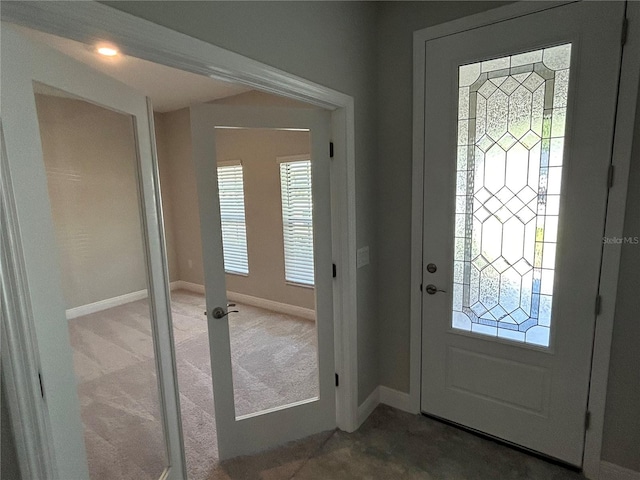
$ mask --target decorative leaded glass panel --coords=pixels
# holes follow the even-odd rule
[[[459,67],[458,135],[455,216],[454,271],[452,328],[548,347],[549,343],[564,141],[571,44],[553,47],[467,65]]]

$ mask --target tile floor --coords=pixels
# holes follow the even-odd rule
[[[278,479],[315,480],[351,480],[362,479],[385,480],[407,479],[440,480],[503,480],[577,480],[585,478],[579,473],[426,417],[408,414],[381,404],[358,431],[351,434],[338,431],[325,432],[258,455],[243,457],[222,463],[211,473],[210,480],[274,480]]]

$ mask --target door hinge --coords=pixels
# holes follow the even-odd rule
[[[335,386],[338,387],[339,385],[339,377],[338,373],[335,373]]]
[[[423,289],[423,285],[421,282],[420,286],[420,290],[422,293]]]
[[[601,313],[601,306],[602,300],[600,295],[598,295],[596,296],[595,307],[595,314],[598,315]]]
[[[591,412],[590,411],[586,411],[585,416],[585,430],[588,430],[590,427],[591,416]]]
[[[334,146],[333,142],[330,142],[329,145],[329,154],[330,158],[333,158],[334,156]]]
[[[335,263],[333,263],[332,266],[332,274],[333,278],[336,278],[337,276],[337,267]]]
[[[42,379],[42,376],[40,372],[38,372],[39,385],[40,387],[41,397],[44,398],[44,391]]]
[[[609,189],[612,188],[614,179],[614,165],[610,165],[608,171],[607,181],[607,185]]]
[[[623,20],[621,36],[621,44],[623,47],[626,43],[628,34],[628,18],[625,17]]]

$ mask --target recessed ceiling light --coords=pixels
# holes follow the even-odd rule
[[[118,55],[119,52],[117,48],[110,46],[99,46],[96,51],[100,54],[104,56],[111,57]]]

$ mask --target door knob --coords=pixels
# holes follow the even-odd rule
[[[432,284],[428,284],[426,287],[426,292],[431,295],[432,295],[438,292],[445,292],[445,290],[439,289],[434,285]]]
[[[224,318],[226,316],[231,313],[238,313],[238,310],[230,310],[226,312],[224,310],[222,307],[215,307],[212,311],[211,313],[213,317],[213,318],[218,319]]]

